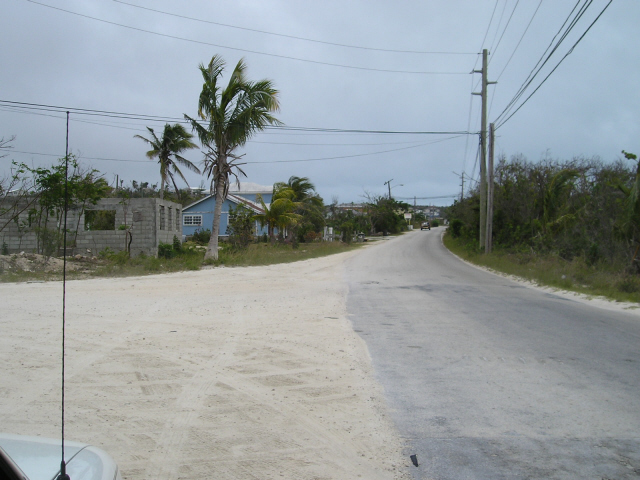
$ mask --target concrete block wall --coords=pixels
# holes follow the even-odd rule
[[[120,226],[128,226],[131,234],[131,255],[157,255],[158,243],[172,243],[174,236],[181,238],[182,206],[176,203],[155,198],[137,198],[125,200],[118,198],[106,198],[99,201],[97,205],[90,206],[90,210],[115,210],[115,230],[85,231],[85,215],[80,215],[79,209],[69,211],[67,223],[69,231],[74,232],[78,224],[78,232],[73,253],[96,255],[107,247],[116,252],[126,250],[127,232]],[[35,252],[37,247],[37,238],[32,228],[27,228],[22,233],[15,223],[11,222],[0,234],[0,243],[4,241],[7,245],[10,253],[22,251]],[[48,222],[48,228],[56,228],[57,220],[53,219]],[[26,222],[28,216],[25,212],[19,217]],[[68,242],[72,243],[74,235],[68,236]]]

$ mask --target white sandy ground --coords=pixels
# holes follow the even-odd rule
[[[297,480],[408,479],[409,458],[402,455],[402,441],[388,418],[381,388],[375,381],[366,345],[353,331],[346,313],[346,287],[342,262],[355,252],[290,264],[262,267],[209,269],[197,272],[126,278],[78,280],[67,282],[65,437],[103,447],[118,461],[124,480],[151,479],[293,479]],[[0,430],[12,433],[58,437],[60,428],[60,364],[62,317],[62,283],[0,284]]]

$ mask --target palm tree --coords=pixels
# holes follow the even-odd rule
[[[277,125],[281,123],[270,114],[280,109],[277,98],[278,93],[269,79],[250,83],[245,76],[246,65],[241,58],[232,73],[226,88],[222,88],[218,83],[223,72],[225,64],[221,57],[214,55],[208,66],[198,65],[204,81],[198,104],[198,120],[185,115],[206,151],[204,161],[204,171],[211,180],[212,189],[215,196],[215,204],[211,238],[204,259],[218,259],[218,241],[222,204],[227,196],[230,183],[229,178],[233,175],[239,185],[238,173],[246,175],[236,162],[240,157],[234,153],[238,146],[242,146],[255,134],[269,125]]]
[[[316,229],[318,225],[324,224],[324,206],[322,198],[316,193],[314,184],[306,177],[291,176],[286,183],[279,183],[274,186],[277,189],[290,189],[292,193],[291,199],[295,204],[295,213],[299,214],[305,223],[312,224]],[[291,230],[290,235],[294,237],[296,228]],[[302,222],[298,222],[296,226],[300,226]]]
[[[161,183],[160,190],[160,198],[162,199],[164,195],[165,186],[170,179],[176,191],[178,190],[174,177],[176,173],[188,186],[188,182],[180,170],[178,164],[196,173],[201,173],[199,169],[191,162],[180,155],[183,151],[198,147],[191,140],[194,136],[187,132],[183,126],[179,124],[171,125],[166,123],[161,139],[158,139],[153,129],[148,127],[147,128],[151,136],[151,140],[140,135],[135,135],[134,138],[139,138],[148,143],[153,148],[145,154],[151,159],[157,157],[160,168]]]
[[[274,187],[271,204],[266,205],[261,195],[257,195],[257,199],[260,203],[264,213],[255,215],[254,218],[260,223],[262,227],[268,226],[268,233],[271,243],[275,243],[275,236],[274,231],[276,227],[281,233],[288,227],[295,225],[301,220],[302,216],[294,212],[297,205],[293,200],[294,192],[290,189],[282,186],[277,183]]]

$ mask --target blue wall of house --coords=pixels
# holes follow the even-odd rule
[[[182,232],[183,238],[194,234],[198,230],[212,230],[215,202],[214,196],[210,196],[183,209]],[[220,222],[220,236],[226,236],[228,221],[230,207],[235,209],[239,206],[228,197],[223,204]],[[189,219],[193,219],[192,215],[200,215],[202,221],[201,225],[191,225]],[[248,200],[256,202],[256,194],[238,194],[234,192],[234,195],[243,197]],[[257,221],[256,226],[257,235],[262,235],[267,233],[267,227],[262,228]],[[262,194],[264,202],[268,204],[271,202],[272,193],[267,194]]]

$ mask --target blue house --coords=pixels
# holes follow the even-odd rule
[[[236,209],[241,205],[258,214],[264,213],[258,198],[259,194],[266,205],[270,205],[272,198],[272,188],[246,182],[241,184],[239,190],[236,185],[232,185],[228,195],[222,206],[222,210],[220,222],[220,237],[226,237],[230,208]],[[182,209],[182,237],[184,241],[187,236],[191,236],[198,230],[212,230],[215,202],[215,195],[210,195]],[[256,220],[256,235],[262,235],[267,233],[267,227],[262,228]]]

